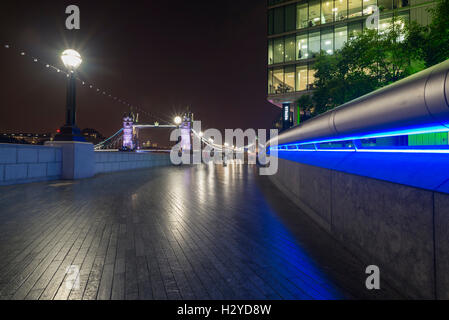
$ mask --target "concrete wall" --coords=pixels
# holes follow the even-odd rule
[[[306,213],[368,265],[374,264],[380,267],[382,277],[407,297],[433,299],[449,299],[449,194],[381,180],[280,158],[278,173],[270,179],[299,207],[298,214]]]
[[[43,181],[60,179],[62,158],[60,148],[52,147],[9,144],[0,144],[0,185],[7,185]]]
[[[170,157],[170,153],[133,153],[119,152],[97,151],[95,153],[95,173],[100,173],[124,171],[129,170],[171,165]]]
[[[60,180],[64,179],[63,172],[63,147],[59,146],[41,146],[10,144],[0,144],[0,186],[52,180]],[[97,151],[89,162],[83,166],[89,165],[93,160],[94,174],[104,173],[171,165],[170,157],[170,153],[135,153],[117,152]],[[68,158],[66,162],[73,162],[74,156],[72,160]],[[72,179],[79,179],[75,177]]]

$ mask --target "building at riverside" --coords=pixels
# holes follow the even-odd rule
[[[377,6],[380,15],[378,23],[378,29],[381,33],[395,23],[412,20],[424,25],[429,23],[430,15],[426,10],[437,1],[415,0],[294,0],[268,0],[268,33],[267,86],[268,100],[273,104],[279,107],[283,107],[282,115],[284,123],[298,124],[300,120],[301,108],[296,102],[301,95],[313,93],[314,72],[313,65],[318,54],[322,51],[331,54],[342,47],[346,41],[367,27],[366,20],[372,14]]]

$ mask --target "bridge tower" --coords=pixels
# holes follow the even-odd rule
[[[191,132],[193,120],[193,113],[189,111],[188,110],[185,114],[184,112],[183,121],[181,125],[180,124],[181,134],[181,147],[183,151],[190,151],[192,148],[192,139]]]
[[[125,113],[123,117],[123,149],[133,150],[135,149],[134,138],[134,126],[133,128],[134,120],[134,114],[131,112],[127,114]]]

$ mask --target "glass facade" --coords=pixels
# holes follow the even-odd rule
[[[311,89],[314,81],[314,76],[315,70],[313,70],[311,63],[304,63],[306,64],[288,65],[283,67],[271,69],[268,70],[268,94],[278,94],[289,93],[307,90]]]
[[[394,21],[401,21],[395,17],[408,20],[409,16],[409,9],[403,9],[396,13],[393,20],[393,9],[408,7],[408,0],[299,0],[295,2],[280,0],[268,0],[268,5],[273,7],[268,10],[268,63],[269,67],[268,74],[268,94],[279,94],[309,90],[314,81],[313,61],[321,51],[331,54],[343,47],[346,42],[365,28],[365,16],[372,15],[374,6],[378,6],[381,10],[378,32],[385,32]],[[398,26],[403,27],[400,22]],[[286,2],[290,3],[281,5]]]
[[[373,13],[374,6],[378,6],[381,12],[383,12],[395,9],[400,9],[409,6],[409,0],[302,0],[291,4],[272,8],[268,12],[268,35],[274,35],[317,26],[334,22],[340,22],[345,20],[369,15]],[[286,1],[268,1],[269,6],[278,5]]]

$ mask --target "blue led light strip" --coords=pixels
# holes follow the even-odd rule
[[[350,137],[334,138],[324,139],[309,141],[301,142],[297,142],[280,145],[281,146],[287,146],[308,145],[325,143],[329,143],[346,141],[350,142],[350,141],[367,139],[382,138],[393,137],[407,135],[414,135],[430,133],[436,133],[449,132],[449,128],[441,126],[433,126],[426,128],[415,128],[399,130],[390,132],[365,134],[363,135]]]
[[[361,152],[370,153],[412,153],[435,154],[449,154],[449,149],[356,149],[358,150],[352,149],[295,149],[275,149],[271,147],[270,150],[275,150],[279,152],[354,152],[354,153],[358,152],[363,153]]]

